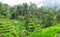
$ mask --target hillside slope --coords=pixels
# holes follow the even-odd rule
[[[60,26],[54,26],[47,28],[41,30],[43,31],[36,33],[35,32],[30,35],[30,37],[57,37],[55,35],[58,33],[60,33]]]

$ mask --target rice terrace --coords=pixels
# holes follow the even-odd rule
[[[60,37],[60,0],[0,0],[0,37]]]

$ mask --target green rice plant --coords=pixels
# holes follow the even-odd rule
[[[18,37],[16,32],[15,27],[10,20],[2,19],[4,20],[0,20],[0,37]]]
[[[43,31],[36,33],[38,32],[34,32],[28,37],[54,37],[56,35],[54,34],[58,34],[56,33],[60,31],[60,26],[54,26],[47,28],[41,30]]]

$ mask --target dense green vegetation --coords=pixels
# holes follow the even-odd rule
[[[26,3],[21,4],[12,6],[7,5],[9,4],[1,3],[0,1],[0,37],[54,37],[55,35],[55,34],[60,32],[60,25],[59,27],[60,23],[60,9],[58,9],[54,7],[54,8],[45,7],[41,6],[43,7],[37,7],[37,5],[33,3],[30,3],[30,5]]]
[[[48,28],[42,29],[42,31],[37,33],[35,32],[30,35],[30,37],[56,37],[56,34],[60,33],[60,26],[53,26]]]

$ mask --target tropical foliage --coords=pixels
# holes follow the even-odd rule
[[[60,9],[59,8],[56,8],[54,7],[53,9],[52,7],[44,7],[43,5],[42,7],[38,7],[36,4],[33,3],[30,3],[30,5],[26,3],[23,3],[23,4],[18,4],[18,5],[10,6],[9,5],[1,2],[0,2],[0,37],[54,37],[55,34],[59,31],[60,27],[59,25],[60,25]],[[51,27],[52,25],[53,27]],[[56,26],[56,25],[58,25]],[[58,26],[58,27],[57,26]]]

